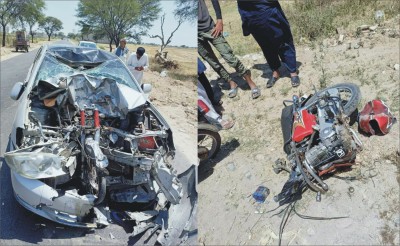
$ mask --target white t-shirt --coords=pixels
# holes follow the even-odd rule
[[[127,65],[132,73],[136,80],[141,84],[143,75],[143,71],[147,70],[149,65],[148,57],[146,53],[142,54],[144,55],[138,59],[136,53],[132,53],[129,58],[127,62]],[[136,70],[135,67],[142,67],[145,69],[141,71]]]

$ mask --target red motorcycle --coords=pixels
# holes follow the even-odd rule
[[[278,162],[274,168],[274,172],[278,173],[282,170],[290,171],[290,176],[279,194],[273,199],[281,205],[300,199],[303,191],[308,187],[317,192],[326,192],[329,188],[327,184],[323,181],[323,175],[332,172],[338,167],[349,166],[353,164],[357,154],[362,148],[362,144],[356,133],[349,126],[355,122],[358,114],[357,106],[360,100],[361,94],[359,89],[355,84],[347,83],[342,83],[322,90],[311,96],[303,97],[293,96],[292,100],[285,100],[281,118],[281,124],[284,142],[284,150],[287,155],[288,163]]]

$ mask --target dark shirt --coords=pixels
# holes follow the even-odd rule
[[[210,15],[204,0],[199,0],[198,9],[198,31],[201,32],[207,32],[210,30],[214,28],[215,24],[213,20]],[[222,16],[220,6],[218,0],[212,0],[213,7],[216,13],[217,20],[218,19],[222,19]]]
[[[265,21],[266,16],[264,14],[268,9],[276,7],[280,8],[280,4],[279,4],[278,0],[239,0],[237,1],[239,13],[241,17],[242,21],[242,25],[243,31],[244,36],[248,36],[250,33],[248,30],[250,25],[253,25],[260,21],[261,22]]]

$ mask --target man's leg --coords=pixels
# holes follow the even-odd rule
[[[296,60],[296,53],[293,41],[289,42],[291,43],[286,43],[282,45],[281,46],[279,49],[279,56],[281,59],[281,60],[285,65],[291,74],[294,73],[296,73],[297,69]]]
[[[252,31],[252,35],[261,48],[264,55],[266,59],[268,64],[270,67],[272,71],[278,71],[279,68],[281,64],[279,58],[278,51],[278,47],[271,42],[271,41],[267,39],[263,33],[261,33],[261,30],[254,30],[256,31]]]
[[[210,64],[210,65],[214,70],[214,71],[218,73],[221,78],[222,78],[230,84],[230,88],[234,88],[237,86],[235,82],[232,79],[229,74],[226,70],[218,60],[211,47],[207,40],[202,37],[201,38],[201,33],[198,33],[198,52],[201,57]]]
[[[241,76],[246,80],[246,81],[252,90],[253,89],[257,87],[253,81],[252,82],[250,70],[246,69],[242,62],[233,54],[233,50],[222,35],[219,35],[219,36],[215,38],[211,36],[211,32],[207,32],[209,33],[203,34],[208,36],[205,36],[210,39],[210,41],[213,45],[218,51],[227,63],[236,70],[239,74]]]

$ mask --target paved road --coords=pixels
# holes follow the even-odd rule
[[[18,102],[14,101],[9,97],[9,93],[15,82],[24,81],[29,68],[32,63],[38,49],[37,49],[2,62],[0,68],[1,77],[0,84],[1,88],[0,93],[0,157],[0,245],[19,245],[34,244],[57,245],[88,245],[101,244],[114,245],[116,244],[131,245],[136,243],[143,244],[143,241],[138,241],[130,237],[131,227],[126,230],[119,226],[113,224],[103,229],[97,229],[94,231],[89,231],[85,229],[72,228],[61,225],[45,219],[34,214],[23,208],[15,199],[13,195],[9,169],[6,164],[2,165],[3,161],[3,157],[8,141],[8,136],[10,132],[16,109]],[[62,43],[67,41],[59,41]]]

